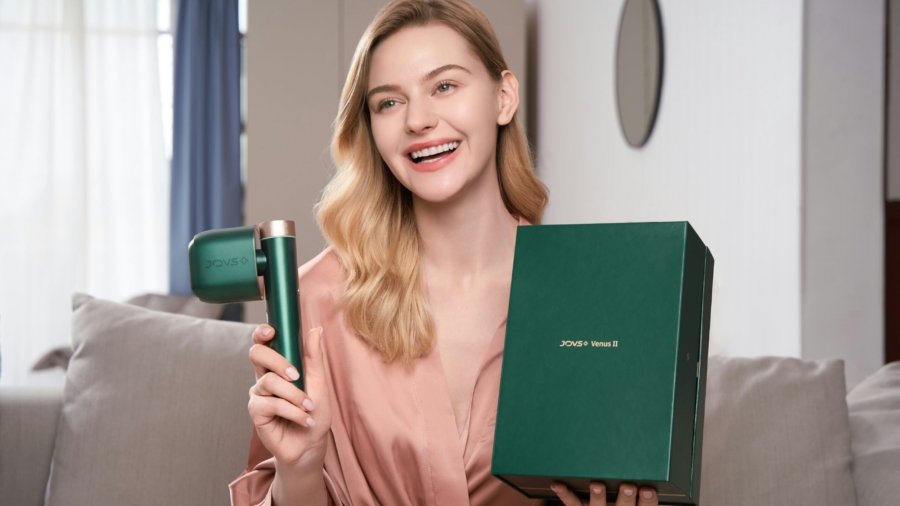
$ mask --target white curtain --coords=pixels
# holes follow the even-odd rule
[[[48,375],[29,374],[33,362],[51,348],[70,343],[70,296],[75,290],[118,301],[142,292],[166,292],[168,280],[168,166],[164,150],[157,49],[156,0],[0,0],[0,357],[0,385],[44,382]]]

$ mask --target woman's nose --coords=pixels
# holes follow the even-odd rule
[[[409,101],[407,108],[406,127],[409,132],[415,134],[420,134],[428,131],[436,126],[437,122],[437,117],[433,110],[425,103],[421,101]]]

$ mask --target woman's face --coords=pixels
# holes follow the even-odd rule
[[[382,41],[372,53],[367,97],[373,135],[378,150],[396,178],[419,199],[434,203],[442,203],[466,194],[468,190],[496,181],[496,149],[498,125],[510,122],[518,103],[517,83],[511,73],[505,72],[500,81],[495,81],[462,36],[446,25],[434,24],[404,28]]]

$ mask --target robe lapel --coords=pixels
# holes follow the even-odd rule
[[[505,319],[493,336],[483,358],[473,390],[473,394],[465,436],[461,441],[464,449],[463,454],[464,462],[467,468],[471,465],[474,453],[487,436],[492,438],[496,417],[500,369],[502,361],[502,354],[505,340],[506,322]]]
[[[506,323],[505,319],[494,334],[481,362],[473,393],[467,423],[461,435],[458,430],[455,416],[439,354],[436,347],[418,364],[415,385],[417,397],[424,420],[431,473],[432,490],[434,494],[435,505],[458,505],[469,504],[469,489],[466,468],[472,452],[484,438],[484,431],[493,431],[495,416],[499,369],[505,335]]]
[[[434,505],[460,505],[469,504],[468,486],[463,459],[463,449],[457,429],[454,412],[450,400],[436,345],[429,354],[418,363],[415,385],[418,401],[425,424],[427,456],[429,462],[432,497]]]

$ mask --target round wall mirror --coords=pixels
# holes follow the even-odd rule
[[[632,147],[639,147],[645,144],[653,129],[657,113],[662,83],[663,67],[663,31],[657,0],[625,0],[619,25],[616,61],[616,92],[620,126],[627,141]]]

